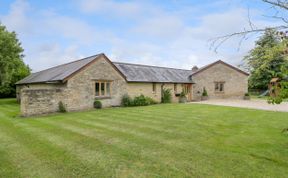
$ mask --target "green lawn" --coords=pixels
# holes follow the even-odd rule
[[[288,134],[281,133],[282,129],[288,126],[288,113],[262,111],[227,107],[191,104],[171,104],[142,107],[105,109],[86,112],[59,114],[27,119],[18,118],[19,107],[13,99],[1,99],[0,104],[0,177],[80,177],[206,177],[288,177]]]

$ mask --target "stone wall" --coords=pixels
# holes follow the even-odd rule
[[[193,85],[193,100],[200,100],[203,90],[204,86],[208,92],[209,98],[243,98],[244,94],[249,91],[248,90],[248,76],[227,66],[223,64],[219,63],[211,67],[192,76],[192,79],[196,84]],[[215,92],[215,82],[225,82],[224,85],[224,91],[223,93],[217,92]]]
[[[176,103],[179,102],[179,97],[176,97],[175,94],[177,93],[181,93],[182,91],[182,84],[177,84],[177,90],[175,93],[174,88],[174,83],[166,83],[164,84],[160,83],[156,83],[156,92],[153,92],[153,83],[128,83],[127,88],[127,93],[132,97],[138,96],[141,94],[153,98],[155,101],[160,102],[161,102],[161,87],[163,84],[163,88],[170,89],[171,89],[172,98],[172,102]]]
[[[56,88],[52,88],[48,85],[46,89],[44,85],[43,84],[43,88],[33,88],[33,86],[28,88],[23,88],[21,91],[21,115],[27,117],[25,116],[30,116],[42,114],[45,114],[58,111],[58,105],[59,101],[63,100],[64,98],[65,89],[62,87]]]
[[[138,96],[141,94],[151,97],[157,102],[161,102],[161,86],[171,89],[172,99],[173,102],[178,102],[179,98],[174,95],[177,93],[181,93],[183,89],[182,84],[177,84],[177,91],[174,91],[174,83],[156,83],[156,92],[153,92],[153,83],[127,83],[120,73],[103,57],[101,57],[81,71],[70,77],[64,84],[33,84],[17,86],[17,94],[21,100],[21,115],[26,116],[44,114],[58,111],[58,104],[61,100],[66,107],[67,111],[75,111],[91,109],[93,108],[93,102],[97,99],[101,100],[103,107],[115,106],[119,106],[123,95],[128,94],[132,97]],[[192,90],[193,94],[192,99],[196,100],[200,99],[204,86],[207,90],[210,98],[242,97],[247,92],[248,86],[248,77],[245,75],[229,67],[220,63],[213,66],[203,71],[193,75],[193,81],[197,84],[193,84]],[[104,98],[95,97],[95,81],[111,81],[111,96]],[[214,91],[214,87],[215,82],[224,82],[224,93],[218,93]]]
[[[92,64],[87,67],[86,68],[70,78],[66,83],[62,84],[37,84],[21,85],[17,86],[21,100],[21,116],[29,116],[50,113],[58,111],[58,104],[61,100],[66,107],[67,111],[75,111],[93,109],[93,102],[97,99],[101,100],[103,107],[116,106],[120,106],[122,97],[126,92],[126,88],[127,84],[125,80],[112,66],[104,57],[101,57]],[[106,80],[111,81],[111,97],[107,98],[95,98],[95,82],[99,80]]]
[[[108,61],[102,57],[96,61],[84,70],[83,70],[68,80],[67,85],[69,96],[66,101],[67,105],[67,109],[70,111],[92,109],[94,100],[97,99],[101,100],[103,107],[116,106],[120,106],[122,97],[126,92],[126,88],[127,84],[125,80],[118,71],[116,71]],[[111,81],[111,97],[107,98],[95,98],[95,82],[100,80],[104,80]]]

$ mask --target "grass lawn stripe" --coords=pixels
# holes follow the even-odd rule
[[[0,134],[7,139],[20,145],[28,150],[19,149],[19,153],[32,153],[41,162],[34,167],[48,171],[52,168],[52,175],[67,177],[112,177],[285,177],[288,173],[288,165],[287,134],[282,134],[281,130],[288,125],[287,113],[263,111],[239,108],[191,104],[170,104],[142,107],[107,109],[76,113],[59,114],[29,119],[14,118],[19,112],[19,107],[14,100],[0,100]],[[17,175],[12,177],[27,175],[36,175],[35,172],[25,173],[24,166],[20,169],[14,170],[13,152],[9,151],[9,145],[2,144],[0,148],[0,156],[7,164],[1,167],[7,171],[1,175]],[[58,172],[56,166],[51,166],[52,162],[67,168]],[[75,168],[74,175],[68,171]],[[11,127],[5,127],[6,123],[11,123]],[[43,155],[51,147],[52,151]],[[68,163],[59,160],[68,159]],[[107,169],[101,169],[109,164]],[[46,177],[44,172],[40,177]],[[59,151],[66,154],[57,154]],[[92,159],[87,160],[90,154]],[[27,158],[30,162],[34,159]],[[27,139],[32,141],[21,141]],[[110,168],[110,172],[106,171]]]
[[[164,154],[162,159],[165,159],[169,153],[167,149],[162,150],[162,152],[157,151],[152,149],[153,150],[146,151],[144,150],[152,146],[153,147],[158,148],[159,144],[156,142],[149,139],[138,138],[138,137],[124,132],[115,131],[108,129],[104,127],[100,127],[100,130],[95,130],[94,126],[70,122],[65,121],[65,123],[57,123],[57,124],[44,120],[39,120],[39,121],[52,124],[54,127],[58,127],[66,129],[72,132],[75,132],[81,135],[95,139],[104,143],[102,150],[107,146],[111,148],[113,147],[112,153],[118,154],[122,154],[122,157],[127,159],[128,154],[129,158],[140,163],[146,160],[152,164],[146,165],[150,170],[156,169],[155,172],[159,172],[159,169],[165,169],[166,171],[161,172],[166,172],[170,169],[176,171],[178,170],[173,163],[173,160],[168,162],[167,160],[162,160],[159,157],[157,160],[153,154],[160,156],[159,154]],[[99,131],[101,132],[105,131],[104,134],[106,134],[103,139],[103,135],[99,136]],[[137,143],[140,145],[145,143],[145,149],[142,145],[140,149],[138,145],[137,147]],[[118,140],[117,142],[110,142],[111,139]],[[129,142],[130,139],[133,139],[134,142]],[[154,168],[154,162],[157,167]],[[93,128],[93,130],[90,129]],[[109,152],[106,153],[109,154]]]
[[[87,141],[87,137],[83,137],[82,135],[75,134],[67,131],[63,129],[56,129],[52,126],[38,122],[26,122],[21,124],[26,130],[36,135],[43,140],[48,140],[51,144],[56,145],[64,149],[72,155],[78,159],[88,164],[87,168],[87,172],[91,172],[91,176],[96,175],[103,177],[108,177],[112,176],[111,168],[112,158],[107,152],[103,152],[103,146],[99,143],[94,141],[96,140],[90,141],[92,140]]]
[[[11,135],[11,130],[3,129],[3,127],[2,127],[0,132],[1,150],[6,153],[6,158],[10,160],[9,161],[10,166],[13,166],[17,170],[16,173],[22,176],[18,176],[20,177],[40,177],[44,174],[48,177],[57,177],[53,170],[45,165],[45,163],[38,159],[28,147],[20,142],[13,136],[8,136]],[[5,177],[1,172],[0,177]],[[10,127],[6,125],[2,125],[8,128]]]
[[[4,129],[9,130],[10,137],[15,138],[15,141],[24,146],[31,151],[31,154],[33,154],[44,164],[49,168],[49,172],[54,172],[58,177],[85,176],[88,174],[85,164],[71,155],[64,149],[57,147],[54,145],[49,144],[49,142],[40,139],[37,135],[33,135],[25,130],[25,128],[20,127],[16,127],[10,124],[6,124]],[[46,177],[45,171],[41,177]]]

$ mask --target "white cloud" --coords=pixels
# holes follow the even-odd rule
[[[117,1],[109,0],[105,1],[99,0],[92,1],[88,0],[77,0],[77,6],[72,15],[64,14],[53,9],[39,9],[23,0],[16,0],[10,7],[9,12],[5,15],[0,16],[1,20],[7,26],[9,30],[14,30],[20,34],[20,39],[23,43],[26,55],[25,60],[35,71],[73,60],[85,56],[82,54],[91,55],[97,52],[106,52],[111,60],[164,66],[190,69],[194,65],[202,66],[219,59],[221,59],[236,65],[253,45],[254,38],[244,42],[239,53],[237,50],[239,39],[233,39],[224,44],[220,49],[218,55],[209,50],[209,46],[208,39],[219,36],[242,30],[248,25],[247,10],[239,7],[234,7],[229,10],[221,9],[221,12],[208,12],[204,15],[199,15],[201,10],[200,7],[187,7],[173,11],[139,1]],[[259,26],[267,25],[272,23],[262,20],[254,19],[254,23]],[[259,12],[251,8],[250,12],[251,16],[259,16]],[[100,22],[95,23],[90,19],[94,17],[100,17]],[[80,9],[83,13],[81,15],[77,14]],[[106,23],[111,25],[105,26]]]
[[[136,27],[132,29],[132,32],[140,33],[146,36],[148,36],[160,38],[168,38],[173,37],[173,38],[178,35],[182,28],[184,28],[184,25],[181,19],[178,17],[167,15],[162,15],[146,19],[140,22]]]
[[[25,33],[30,33],[32,29],[31,30],[31,25],[32,25],[29,21],[29,20],[26,14],[31,9],[30,4],[23,0],[18,0],[11,4],[9,13],[8,14],[4,16],[0,16],[1,21],[7,26],[8,30],[14,30],[18,31],[20,30]]]
[[[94,1],[88,0],[79,0],[77,4],[78,5],[79,5],[82,12],[89,13],[105,13],[105,15],[110,14],[125,16],[129,16],[137,14],[142,10],[141,6],[142,5],[137,2],[127,1],[129,2],[119,2],[111,0],[92,0]]]
[[[61,64],[65,63],[70,62],[79,58],[83,57],[79,52],[79,47],[74,45],[68,46],[63,48],[63,47],[56,43],[46,43],[48,44],[43,44],[34,48],[33,51],[37,51],[37,53],[30,53],[28,57],[34,59],[29,64],[32,69],[36,69],[38,70],[33,70],[33,72],[51,67]]]

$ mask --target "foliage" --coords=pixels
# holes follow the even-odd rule
[[[244,96],[250,96],[250,94],[249,93],[245,93]]]
[[[186,94],[183,90],[180,94],[180,97],[186,97]]]
[[[102,104],[100,100],[95,100],[93,104],[94,106],[94,108],[99,109],[103,108],[102,107]]]
[[[22,49],[21,44],[18,40],[15,32],[10,32],[6,30],[6,27],[0,24],[0,79],[0,97],[10,97],[15,96],[16,93],[15,88],[15,83],[30,74],[30,70],[28,66],[24,64],[23,59],[24,55],[23,54],[23,47]]]
[[[123,95],[121,102],[121,104],[123,107],[127,107],[132,105],[133,100],[131,98],[128,94],[124,94],[126,95]]]
[[[140,96],[136,96],[133,101],[133,106],[145,106],[157,103],[151,98],[146,96],[145,96],[141,94]]]
[[[278,76],[281,80],[280,84],[280,88],[275,88],[273,89],[279,90],[279,94],[275,97],[269,97],[268,102],[269,103],[275,104],[279,104],[283,102],[283,100],[288,98],[288,40],[286,35],[283,41],[282,39],[282,53],[286,62],[281,66],[281,72]]]
[[[208,96],[208,93],[205,87],[203,89],[202,96]]]
[[[64,113],[68,112],[67,111],[65,106],[63,102],[61,100],[58,104],[58,108],[59,112]]]
[[[145,106],[155,104],[156,104],[158,103],[151,98],[146,96],[145,96],[142,94],[138,96],[137,96],[133,99],[132,100],[130,96],[126,94],[122,98],[122,103],[121,101],[122,106],[126,107],[137,106]]]
[[[171,103],[172,98],[171,89],[165,89],[165,87],[162,91],[162,95],[161,102],[164,103]]]
[[[250,50],[249,55],[245,56],[244,60],[246,61],[250,69],[249,88],[258,89],[267,89],[269,81],[274,77],[279,77],[281,74],[281,67],[287,63],[283,54],[284,47],[282,42],[275,30],[267,29],[264,34],[256,43],[255,49]]]

